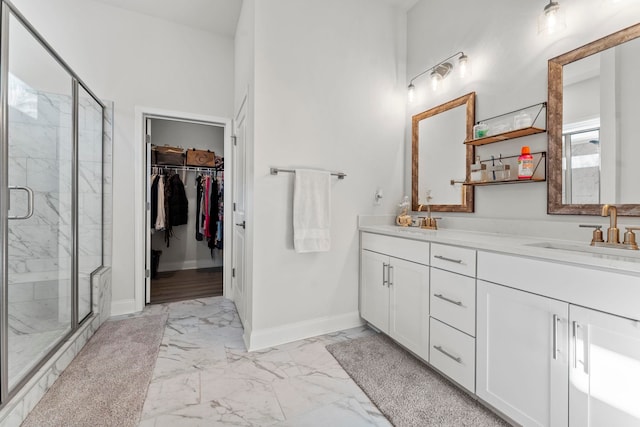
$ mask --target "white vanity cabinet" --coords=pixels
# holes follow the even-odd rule
[[[434,367],[471,392],[475,392],[475,345],[476,323],[476,288],[475,283],[476,261],[476,251],[472,249],[432,243],[431,247],[430,294],[430,337],[429,360]]]
[[[360,314],[367,321],[422,358],[428,361],[429,271],[428,263],[429,251],[429,243],[417,241],[393,238],[376,234],[362,233],[361,239]]]
[[[481,398],[518,423],[525,426],[566,426],[568,418],[568,325],[569,305],[563,302],[499,285],[477,280],[477,371],[476,394]]]
[[[570,314],[572,338],[570,348],[570,381],[569,398],[570,402],[569,425],[573,427],[594,426],[640,426],[640,322],[576,306],[570,306]]]

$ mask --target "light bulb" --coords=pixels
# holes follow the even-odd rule
[[[470,70],[468,58],[463,52],[462,54],[458,60],[458,65],[459,69],[458,72],[461,79],[465,79],[470,73]]]
[[[442,76],[434,70],[434,71],[431,72],[431,80],[432,90],[437,91],[439,87],[440,83],[442,79]]]
[[[550,35],[558,32],[566,28],[566,23],[564,15],[564,10],[560,8],[559,3],[552,0],[545,7],[542,14],[539,18],[538,23],[538,33],[541,34],[545,33]]]
[[[408,101],[409,103],[413,103],[415,99],[415,87],[412,82],[410,84],[408,87]]]

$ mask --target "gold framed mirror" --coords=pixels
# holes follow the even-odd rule
[[[470,166],[474,157],[474,147],[463,143],[464,141],[472,138],[472,132],[475,119],[475,91],[416,115],[412,116],[412,210],[417,211],[420,206],[429,204],[432,212],[474,212],[474,187],[461,184],[469,181]],[[433,198],[427,201],[427,193]]]
[[[549,60],[548,65],[548,195],[547,210],[549,214],[600,215],[604,203],[617,206],[619,215],[640,216],[640,169],[636,166],[640,155],[640,145],[637,140],[637,122],[640,111],[640,90],[635,89],[640,68],[640,24],[637,24]]]

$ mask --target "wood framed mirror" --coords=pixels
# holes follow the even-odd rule
[[[637,165],[640,160],[640,146],[637,121],[640,116],[640,90],[637,79],[640,68],[640,25],[639,23],[552,59],[548,63],[548,214],[600,215],[603,204],[617,205],[619,215],[640,216],[640,169]]]
[[[470,166],[474,157],[474,146],[464,144],[465,140],[471,139],[475,117],[475,91],[413,116],[412,121],[412,210],[417,211],[422,204],[424,212],[428,203],[432,212],[474,212],[474,186],[461,184],[469,181]],[[432,199],[428,202],[427,197],[428,191]]]

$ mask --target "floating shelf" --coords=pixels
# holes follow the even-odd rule
[[[544,102],[477,122],[476,124],[485,123],[488,127],[486,136],[470,139],[463,142],[468,145],[479,146],[508,140],[530,135],[546,132],[546,123],[542,126],[536,122],[546,122],[546,115],[541,115],[542,111],[546,109],[547,103]],[[544,120],[539,119],[543,116]]]
[[[545,182],[547,178],[532,178],[530,179],[513,179],[497,181],[473,182],[464,183],[464,185],[481,186],[495,185],[510,184],[526,183],[537,182]]]
[[[462,182],[463,185],[480,186],[523,183],[540,182],[546,181],[546,152],[531,152],[534,160],[534,169],[533,176],[528,179],[518,179],[517,175],[518,171],[517,158],[520,156],[510,156],[501,158],[502,162],[505,166],[509,166],[510,173],[511,175],[509,179],[493,179],[493,166],[500,158],[482,160],[479,162],[487,165],[486,172],[489,178],[484,181],[476,181]],[[458,182],[451,181],[452,185]]]
[[[546,132],[546,129],[534,127],[527,128],[509,131],[500,134],[488,136],[483,138],[469,140],[465,141],[465,144],[476,146],[479,146],[521,137],[541,133]]]

